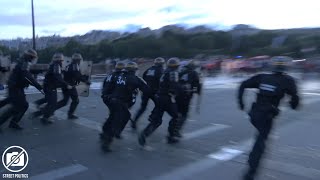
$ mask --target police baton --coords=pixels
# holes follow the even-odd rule
[[[31,80],[30,80],[26,77],[24,78],[33,86],[41,93],[44,95],[46,94],[41,90],[36,87],[32,82]]]
[[[201,95],[198,94],[197,103],[196,107],[196,111],[199,115],[200,114],[200,110],[201,98],[202,100]]]

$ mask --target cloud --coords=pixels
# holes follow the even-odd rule
[[[235,1],[237,0],[199,0],[195,1],[177,0],[136,0],[132,1],[124,0],[79,0],[75,1],[65,0],[53,0],[49,1],[41,0],[34,1],[36,30],[37,34],[42,35],[50,35],[50,33],[58,33],[64,36],[68,36],[78,34],[83,34],[92,30],[123,30],[134,31],[141,27],[148,27],[155,29],[169,24],[206,25],[212,25],[222,27],[229,27],[235,24],[252,24],[259,28],[271,29],[276,28],[311,27],[319,26],[320,24],[316,19],[320,18],[318,11],[319,4],[318,0],[291,1],[287,0],[280,1],[276,0],[263,1],[249,0]],[[30,37],[31,23],[31,7],[30,0],[3,0],[0,7],[0,39],[5,38],[10,38],[19,36]]]
[[[58,30],[52,30],[44,29],[40,31],[41,33],[48,34],[60,34],[66,31],[66,28]]]
[[[193,14],[191,15],[187,15],[174,19],[173,19],[168,22],[172,21],[171,22],[173,21],[182,22],[187,22],[191,20],[199,19],[207,17],[207,15],[205,14]]]
[[[158,12],[163,13],[169,13],[173,11],[177,11],[179,8],[176,6],[167,6],[169,7],[160,8],[158,11]]]

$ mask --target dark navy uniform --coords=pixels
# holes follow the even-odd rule
[[[138,120],[143,113],[146,109],[149,99],[151,97],[151,98],[154,103],[154,99],[153,98],[155,94],[158,90],[159,86],[159,82],[164,70],[162,64],[160,65],[155,65],[146,70],[143,74],[143,78],[150,87],[152,90],[153,96],[148,96],[142,94],[141,100],[141,104],[140,108],[137,112],[133,121],[132,127],[135,129],[136,128],[136,124]]]
[[[109,74],[104,80],[102,91],[102,96],[101,96],[103,101],[108,108],[109,110],[109,115],[104,124],[102,128],[103,132],[106,132],[108,128],[108,126],[112,126],[111,124],[113,121],[114,114],[114,110],[112,110],[111,100],[111,96],[115,88],[116,82],[119,76],[123,74],[125,72],[122,72],[120,67],[119,69]],[[122,68],[124,68],[124,63],[123,66]]]
[[[68,84],[72,86],[72,89],[62,88],[63,95],[63,99],[57,103],[57,105],[56,109],[59,109],[67,105],[68,102],[71,97],[72,103],[71,101],[70,107],[68,113],[68,118],[70,119],[74,119],[78,118],[74,115],[74,113],[79,103],[79,99],[78,94],[76,87],[80,82],[85,82],[89,84],[90,84],[88,80],[88,76],[83,76],[80,71],[79,64],[73,62],[67,66],[65,71],[64,74],[64,81],[68,83]]]
[[[159,89],[155,97],[156,105],[149,117],[150,124],[145,128],[139,136],[139,144],[144,146],[146,142],[146,137],[150,136],[162,123],[162,119],[164,112],[167,112],[172,118],[169,123],[168,132],[169,132],[168,139],[168,143],[174,143],[178,141],[176,138],[178,133],[178,108],[176,102],[176,95],[180,92],[179,79],[179,75],[177,69],[179,65],[179,60],[176,58],[170,58],[167,63],[168,68],[164,72],[164,73],[160,79]]]
[[[113,138],[117,135],[119,135],[129,120],[130,118],[130,113],[128,108],[131,100],[132,102],[132,94],[137,88],[147,95],[152,93],[151,92],[147,84],[142,79],[138,77],[133,73],[125,71],[115,78],[110,77],[113,82],[109,83],[112,92],[107,97],[107,101],[108,107],[112,107],[110,109],[112,116],[112,118],[109,117],[103,128],[103,134],[102,136],[104,140],[103,148],[108,151]]]
[[[25,92],[24,94],[24,89],[30,85],[34,86],[40,90],[42,89],[41,85],[35,80],[29,71],[30,63],[28,59],[31,58],[36,58],[37,56],[36,52],[32,50],[27,50],[24,55],[24,58],[16,65],[11,74],[8,81],[8,98],[7,100],[12,106],[4,112],[0,118],[0,126],[7,120],[12,117],[9,127],[17,129],[22,129],[17,123],[20,121],[27,110],[29,106],[28,101],[27,103]]]
[[[243,82],[239,88],[238,97],[239,106],[243,111],[244,107],[242,98],[245,88],[254,88],[259,90],[256,101],[252,105],[249,115],[251,119],[251,122],[258,131],[257,137],[251,153],[250,153],[248,162],[249,164],[249,170],[243,179],[250,180],[254,179],[262,154],[263,155],[265,148],[265,144],[272,127],[273,123],[273,119],[280,113],[278,108],[280,101],[286,94],[291,96],[290,104],[292,109],[297,109],[299,102],[299,98],[297,92],[296,84],[293,78],[281,72],[275,72],[272,74],[260,74],[255,76]]]
[[[62,67],[63,55],[59,54],[55,55],[54,56],[54,61],[50,64],[49,69],[45,76],[44,83],[44,90],[46,95],[45,96],[47,103],[43,111],[43,115],[42,122],[45,123],[53,123],[49,119],[53,114],[56,108],[57,104],[57,88],[66,88],[71,89],[69,85],[63,80],[61,68]]]
[[[0,101],[0,108],[1,108],[5,106],[10,103],[10,98],[8,97]]]
[[[198,72],[195,71],[192,64],[185,66],[184,68],[179,74],[179,84],[180,84],[182,88],[182,92],[178,94],[176,99],[178,108],[179,118],[180,123],[179,124],[179,130],[181,130],[181,129],[185,123],[186,120],[188,115],[190,104],[192,98],[194,93],[197,93],[199,96],[201,93],[201,89],[202,85],[201,85],[199,76]],[[181,136],[180,134],[179,132],[179,136]]]

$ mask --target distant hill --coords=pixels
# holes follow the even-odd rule
[[[149,28],[142,28],[137,31],[138,27],[131,28],[129,32],[120,32],[104,30],[94,30],[87,33],[83,35],[79,35],[70,37],[63,37],[56,35],[45,37],[40,37],[36,39],[37,45],[37,49],[44,49],[48,47],[62,47],[68,43],[72,39],[82,44],[89,45],[93,45],[98,43],[103,40],[111,41],[119,39],[133,35],[137,35],[143,37],[153,35],[159,38],[165,31],[169,31],[180,34],[190,34],[205,33],[215,31],[215,30],[211,28],[204,25],[194,27],[190,28],[186,28],[181,25],[176,24],[174,25],[168,25],[163,27],[159,29],[152,30]],[[242,24],[238,24],[240,25],[235,25],[232,29],[228,31],[233,37],[237,38],[246,35],[253,35],[258,33],[262,31],[267,31],[272,32],[277,34],[280,38],[276,39],[273,46],[278,46],[282,44],[283,38],[288,36],[294,34],[302,36],[308,36],[318,34],[320,35],[320,28],[306,28],[288,29],[268,30],[258,29],[248,25]],[[5,46],[11,49],[19,50],[20,49],[24,49],[27,47],[31,47],[32,39],[23,39],[19,38],[14,40],[0,40],[0,45]]]

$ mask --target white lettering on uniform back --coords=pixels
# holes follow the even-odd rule
[[[152,69],[148,70],[147,74],[145,75],[150,76],[155,76],[155,70],[150,70]]]
[[[117,82],[118,85],[126,85],[125,79],[124,81],[122,78],[122,76],[119,76]]]
[[[274,92],[276,88],[276,86],[265,84],[260,84],[260,85],[259,89],[269,91]]]

